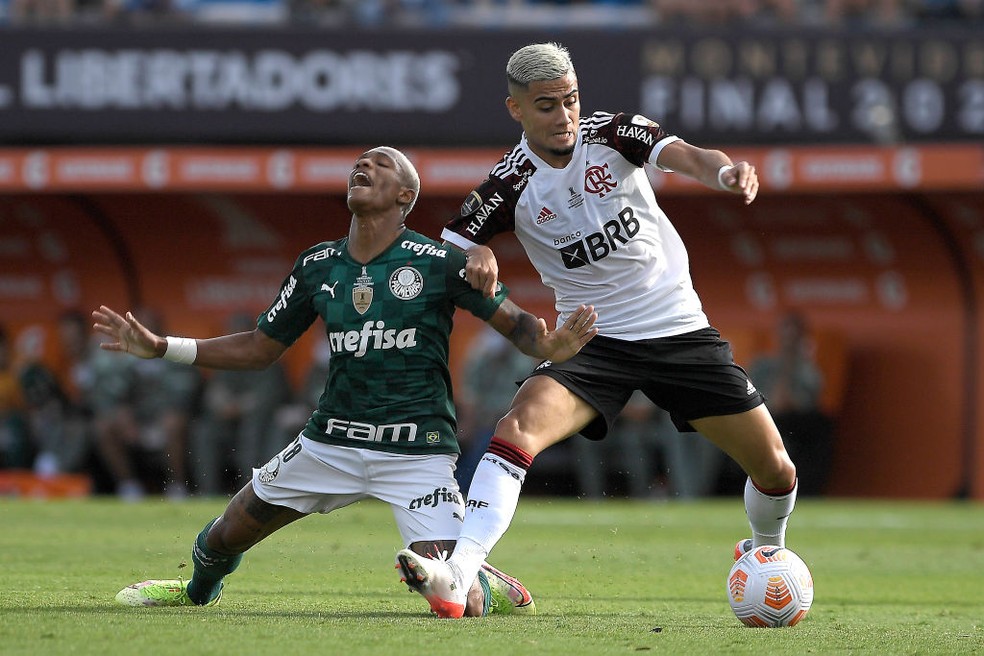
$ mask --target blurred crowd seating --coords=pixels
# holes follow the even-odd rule
[[[36,330],[27,329],[14,336],[0,324],[0,495],[47,496],[76,496],[89,493],[115,494],[126,500],[138,500],[149,494],[181,499],[193,493],[208,496],[235,492],[248,480],[253,467],[259,467],[297,435],[316,406],[327,379],[329,356],[326,344],[319,342],[301,379],[293,385],[280,362],[263,371],[207,371],[158,359],[145,360],[106,351],[97,346],[102,340],[89,329],[91,319],[82,311],[67,311],[57,318],[57,354],[46,361],[39,347]],[[147,307],[136,310],[142,321],[160,334],[166,332],[160,313]],[[251,329],[252,316],[236,314],[228,319],[231,332]]]
[[[0,25],[68,25],[103,24],[150,25],[180,22],[215,24],[285,25],[443,28],[470,27],[510,29],[528,27],[622,29],[682,24],[713,25],[746,23],[757,26],[815,26],[904,27],[933,22],[984,22],[984,0],[0,0]]]
[[[280,362],[263,371],[210,371],[157,359],[144,360],[102,350],[84,311],[67,311],[57,318],[57,353],[45,360],[38,347],[36,330],[27,329],[14,336],[0,323],[0,495],[43,497],[101,494],[135,502],[148,496],[180,500],[190,495],[211,496],[234,494],[249,478],[254,467],[260,467],[298,434],[317,405],[330,371],[330,353],[325,340],[317,340],[300,375],[292,378]],[[745,475],[715,447],[698,435],[678,432],[666,413],[637,393],[605,439],[599,443],[577,437],[538,456],[537,465],[527,483],[533,493],[581,495],[592,498],[615,496],[655,499],[685,499],[741,491]],[[520,380],[537,364],[490,329],[483,330],[470,342],[456,393],[462,454],[456,476],[464,490]],[[792,341],[758,329],[727,330],[727,338],[750,363],[754,379],[769,396],[778,423],[785,417],[782,395],[768,390],[782,367],[760,370],[769,355],[793,353],[808,371],[805,410],[825,419],[839,417],[845,392],[847,356],[841,333],[809,329],[802,322]],[[802,455],[801,494],[820,494],[829,468],[830,435],[812,439],[801,420],[787,438],[791,454]],[[167,333],[161,313],[151,308],[137,308],[139,319],[160,334]],[[251,330],[252,314],[236,313],[228,318],[227,333]]]

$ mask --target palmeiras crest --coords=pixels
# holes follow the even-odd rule
[[[367,274],[366,267],[363,267],[362,274],[356,280],[352,292],[352,298],[354,307],[360,315],[364,314],[369,308],[373,299],[373,288],[374,282],[372,278]]]
[[[410,266],[404,266],[394,271],[389,280],[389,287],[394,296],[402,300],[411,300],[417,297],[421,293],[423,286],[423,278],[419,271]]]

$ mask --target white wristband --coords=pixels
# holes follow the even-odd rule
[[[163,359],[184,364],[193,364],[197,357],[197,340],[189,338],[166,336],[167,346]]]
[[[726,185],[723,180],[723,174],[728,171],[734,167],[734,165],[724,165],[719,168],[717,175],[717,181],[720,187],[725,190],[729,190],[730,189],[729,185]]]

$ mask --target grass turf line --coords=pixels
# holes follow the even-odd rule
[[[174,653],[227,655],[288,649],[317,654],[429,656],[494,652],[600,656],[650,651],[673,654],[984,654],[984,508],[981,504],[802,500],[791,520],[787,544],[808,562],[816,583],[816,600],[809,616],[795,628],[775,630],[747,629],[732,616],[724,590],[734,542],[748,533],[740,498],[681,503],[524,498],[512,527],[493,554],[491,562],[522,579],[534,594],[540,615],[532,618],[499,617],[453,622],[430,618],[423,600],[400,585],[392,563],[400,541],[387,506],[368,501],[326,516],[313,516],[285,528],[249,552],[239,570],[229,578],[222,604],[213,608],[140,609],[117,606],[112,598],[121,587],[143,579],[190,577],[190,547],[200,528],[224,508],[224,500],[123,504],[110,499],[55,501],[0,499],[0,561],[5,583],[0,598],[0,649],[5,655]]]

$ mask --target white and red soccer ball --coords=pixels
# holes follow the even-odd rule
[[[813,578],[807,566],[801,558],[789,549],[773,546],[762,546],[751,550],[734,563],[728,577],[727,586],[730,605],[737,618],[747,626],[756,627],[782,627],[795,625],[806,616],[812,605],[814,594]]]

